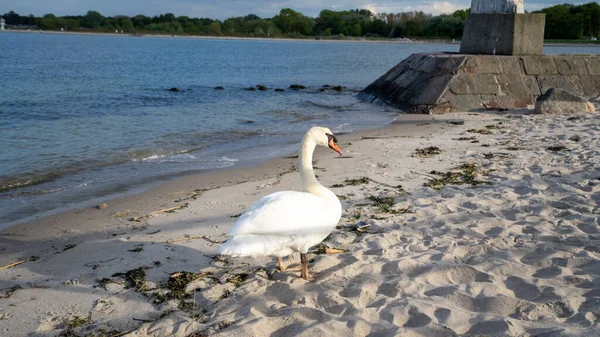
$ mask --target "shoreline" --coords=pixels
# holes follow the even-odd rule
[[[401,38],[394,40],[371,40],[362,38],[352,39],[344,39],[308,38],[304,39],[298,38],[281,38],[257,37],[214,36],[190,35],[147,34],[141,34],[139,35],[127,33],[80,32],[68,31],[36,31],[14,30],[5,30],[4,32],[26,33],[33,34],[73,35],[96,36],[130,37],[145,38],[168,38],[189,39],[212,40],[229,40],[252,41],[290,42],[313,42],[360,43],[402,44],[456,44],[455,42],[443,40],[437,41],[415,40],[408,38]]]
[[[598,149],[600,126],[594,113],[574,117],[535,115],[522,111],[436,115],[401,115],[388,126],[338,136],[343,157],[321,147],[315,152],[314,165],[319,181],[339,196],[344,210],[338,227],[324,243],[343,252],[338,254],[310,253],[311,282],[299,278],[297,255],[286,259],[288,271],[278,272],[275,259],[267,257],[226,259],[213,255],[238,215],[262,196],[281,190],[297,190],[300,185],[295,156],[283,156],[251,168],[223,170],[167,182],[145,193],[113,200],[103,209],[86,209],[39,220],[0,232],[0,266],[21,263],[0,271],[0,303],[6,304],[0,313],[6,335],[55,336],[66,331],[76,335],[109,331],[124,336],[188,336],[194,332],[226,336],[308,333],[312,335],[368,335],[386,331],[409,336],[483,334],[493,336],[520,336],[558,330],[570,337],[600,327],[595,281],[600,277],[599,225],[600,177]],[[438,147],[439,153],[418,153],[431,147]],[[180,287],[173,288],[180,277],[189,277]],[[368,226],[363,232],[355,229],[359,221]],[[457,176],[442,174],[462,170]]]
[[[303,39],[297,38],[281,38],[259,37],[212,36],[190,35],[147,34],[142,34],[138,35],[127,33],[80,32],[68,31],[37,31],[15,30],[3,30],[0,33],[5,32],[39,34],[68,35],[101,36],[124,37],[153,38],[171,38],[188,39],[211,40],[228,40],[251,41],[288,42],[319,42],[324,43],[328,42],[339,43],[357,43],[402,44],[448,44],[453,45],[462,43],[460,40],[453,41],[451,40],[424,40],[408,38],[402,38],[383,40],[371,40],[363,38],[349,39],[329,39],[321,37],[317,39],[316,37]],[[545,42],[542,46],[592,47],[596,46],[600,47],[600,43],[570,42]]]
[[[170,205],[166,208],[178,206],[174,201],[180,199],[179,194],[194,194],[196,190],[203,190],[229,186],[259,179],[261,175],[259,170],[266,169],[271,173],[275,171],[288,171],[297,163],[289,157],[295,155],[298,151],[290,149],[288,153],[271,158],[267,157],[251,160],[240,165],[202,172],[177,176],[151,183],[133,187],[128,192],[117,192],[104,196],[78,202],[75,206],[70,206],[33,215],[23,220],[17,220],[5,227],[0,227],[0,236],[21,231],[30,231],[43,223],[59,222],[66,218],[87,219],[106,216],[108,212],[117,212],[109,206],[116,204],[128,206],[126,208],[136,209],[138,213],[145,214],[150,212],[158,206]],[[363,133],[369,134],[389,127],[406,114],[401,114],[393,120],[379,127],[363,129],[337,136],[343,139],[350,137],[357,137]],[[405,115],[414,117],[418,120],[428,120],[433,116],[423,115]],[[105,203],[110,207],[100,209],[96,206]],[[151,205],[144,205],[148,199],[152,200]],[[230,175],[238,178],[229,179]],[[199,185],[193,185],[198,181]]]
[[[204,169],[197,172],[176,174],[160,178],[155,181],[129,186],[126,191],[114,191],[103,195],[91,197],[75,202],[70,205],[44,211],[16,220],[6,223],[0,223],[0,234],[12,228],[37,222],[52,218],[60,218],[90,210],[97,210],[97,205],[104,204],[125,203],[133,208],[145,210],[146,207],[130,202],[137,197],[156,190],[161,191],[169,188],[164,186],[183,186],[191,183],[197,178],[204,182],[206,180],[213,181],[213,173],[218,181],[223,181],[228,174],[246,176],[245,171],[253,172],[261,166],[277,165],[288,156],[293,155],[297,152],[295,143],[281,145],[281,154],[243,160],[230,166],[216,169]],[[340,134],[344,136],[358,132],[381,129],[394,122],[398,117],[397,115],[393,120],[379,125],[373,124],[368,128],[360,127],[352,132]],[[170,200],[177,200],[178,198],[167,198],[163,201],[160,197],[162,203],[166,203]],[[212,188],[212,183],[211,186],[201,186],[196,189],[203,189]],[[185,193],[192,194],[192,189]],[[240,183],[233,180],[231,184]],[[86,212],[84,216],[92,216]]]

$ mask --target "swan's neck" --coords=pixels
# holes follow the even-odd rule
[[[313,154],[316,147],[316,142],[308,133],[302,140],[299,157],[299,170],[301,177],[304,191],[329,199],[329,198],[333,198],[337,199],[334,193],[320,184],[315,176],[312,163],[313,159]]]

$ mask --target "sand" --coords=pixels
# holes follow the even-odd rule
[[[237,216],[261,196],[280,190],[299,189],[300,183],[294,158],[279,158],[253,168],[237,169],[189,177],[164,184],[145,193],[107,201],[108,208],[71,211],[0,231],[0,265],[27,260],[18,266],[0,270],[0,336],[192,336],[360,336],[600,336],[600,331],[600,122],[595,114],[573,116],[540,116],[521,111],[492,114],[460,114],[440,116],[400,116],[397,122],[381,129],[339,136],[343,157],[323,148],[315,155],[318,179],[343,199],[343,220],[323,245],[344,251],[338,254],[322,254],[322,246],[310,257],[311,282],[300,279],[299,256],[287,257],[288,270],[279,273],[275,258],[222,259],[213,255]],[[133,221],[128,220],[157,210],[185,206],[171,213],[159,213]],[[438,155],[432,148],[417,156],[417,149],[439,147]]]

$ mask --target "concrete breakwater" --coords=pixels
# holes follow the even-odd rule
[[[411,55],[368,86],[359,93],[359,98],[368,102],[391,105],[410,113],[420,113],[439,114],[451,112],[466,111],[499,110],[525,108],[535,103],[535,99],[551,88],[561,88],[585,97],[597,96],[600,92],[600,57],[596,55],[558,55],[524,56],[473,55],[445,53],[433,54],[420,53]]]

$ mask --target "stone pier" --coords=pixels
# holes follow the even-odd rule
[[[359,93],[359,98],[365,101],[393,106],[410,113],[422,113],[437,114],[461,111],[476,111],[526,108],[535,103],[535,99],[550,88],[561,88],[585,97],[597,96],[600,92],[600,57],[596,55],[501,56],[495,55],[473,55],[441,53],[439,54],[413,54],[386,73]]]
[[[551,88],[563,89],[577,95],[590,97],[600,94],[600,58],[596,55],[542,55],[545,20],[545,14],[525,14],[523,0],[472,0],[471,13],[467,19],[459,54],[446,53],[430,54],[414,54],[394,67],[359,93],[359,97],[365,101],[390,105],[411,113],[426,113],[435,114],[459,111],[479,111],[489,109],[499,110],[525,108],[535,103],[535,99]]]

